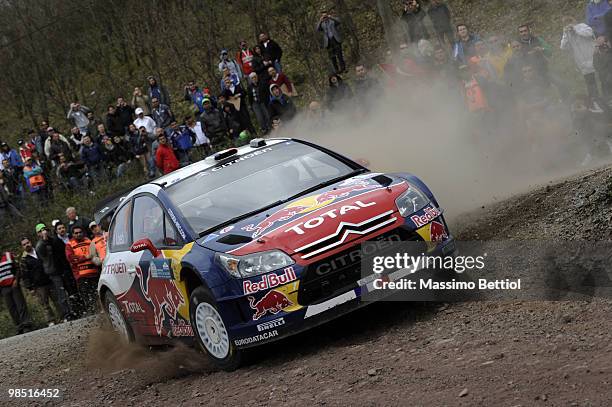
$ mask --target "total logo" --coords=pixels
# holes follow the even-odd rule
[[[429,223],[433,220],[441,215],[443,213],[439,209],[434,207],[429,206],[424,209],[425,214],[421,215],[414,215],[409,218],[414,223],[417,228],[424,226]]]
[[[299,215],[314,211],[330,204],[338,199],[345,198],[352,194],[378,188],[379,186],[369,180],[353,178],[345,181],[335,188],[317,195],[309,196],[296,201],[268,216],[264,220],[257,224],[249,224],[241,229],[250,232],[254,232],[252,236],[254,238],[261,236],[265,232],[278,223],[286,222]]]
[[[286,284],[293,281],[297,279],[295,271],[292,267],[288,267],[284,269],[284,273],[279,275],[272,273],[263,275],[259,281],[251,281],[247,280],[243,281],[243,291],[245,295],[255,293]]]
[[[365,203],[359,200],[354,202],[354,204],[348,205],[344,205],[340,207],[323,213],[306,221],[293,226],[284,231],[287,232],[292,231],[299,235],[306,233],[303,229],[312,229],[318,227],[324,222],[326,218],[331,219],[345,215],[348,211],[358,210],[376,205],[376,202],[369,202]]]

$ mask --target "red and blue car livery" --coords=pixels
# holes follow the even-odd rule
[[[365,304],[360,299],[368,287],[367,279],[362,279],[360,247],[364,241],[419,241],[429,245],[430,250],[446,254],[454,252],[454,244],[437,201],[426,185],[413,175],[373,173],[356,162],[320,146],[294,139],[254,139],[249,145],[224,151],[141,186],[100,210],[100,214],[110,217],[108,248],[99,285],[100,298],[113,326],[129,340],[157,343],[178,339],[194,340],[216,365],[226,370],[239,367],[244,349],[279,339],[327,321]]]

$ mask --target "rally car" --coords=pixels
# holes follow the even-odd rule
[[[239,367],[245,348],[276,340],[322,323],[364,305],[360,299],[367,288],[360,271],[359,257],[352,255],[364,241],[405,240],[428,242],[448,252],[454,244],[437,201],[426,185],[413,175],[373,173],[360,164],[325,148],[297,139],[254,139],[248,145],[223,151],[143,185],[102,205],[96,218],[110,218],[108,248],[98,288],[101,301],[113,327],[127,339],[152,344],[184,339],[196,342],[218,367],[229,370]]]

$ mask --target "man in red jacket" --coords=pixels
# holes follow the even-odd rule
[[[179,163],[172,149],[168,144],[167,139],[164,133],[160,133],[158,137],[158,141],[159,145],[157,149],[155,159],[156,165],[160,170],[163,174],[167,174],[179,168]]]

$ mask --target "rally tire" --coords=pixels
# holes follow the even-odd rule
[[[208,290],[204,286],[199,286],[190,294],[190,319],[193,331],[197,342],[201,350],[206,353],[208,357],[216,367],[222,370],[229,371],[236,370],[240,365],[242,361],[242,351],[238,349],[229,337],[226,326],[217,309],[216,303]]]
[[[134,342],[135,338],[133,331],[131,327],[125,318],[118,303],[111,291],[106,291],[104,298],[104,310],[108,318],[109,323],[115,332],[117,332],[126,343],[130,343]]]

